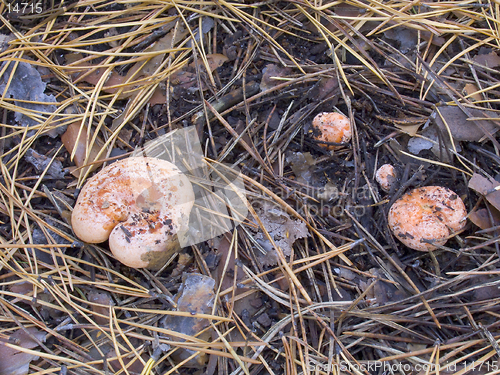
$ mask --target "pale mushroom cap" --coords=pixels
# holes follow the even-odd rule
[[[351,131],[350,120],[345,116],[339,113],[333,112],[324,112],[315,116],[312,123],[313,133],[313,137],[317,140],[332,143],[346,143],[350,141],[352,135]],[[323,147],[333,150],[339,148],[340,146],[320,144]]]
[[[465,226],[467,213],[464,203],[459,196],[448,188],[436,186],[428,186],[415,189],[407,193],[395,202],[390,209],[388,216],[388,224],[397,239],[410,248],[421,251],[427,251],[434,250],[436,247],[429,243],[423,242],[423,239],[431,241],[438,245],[444,245],[450,235],[457,231],[461,230]]]
[[[375,176],[376,180],[384,191],[390,191],[392,185],[396,182],[397,176],[395,169],[391,164],[384,164],[377,170]]]
[[[111,164],[92,177],[82,189],[72,214],[72,225],[75,233],[81,240],[91,243],[99,243],[109,239],[110,249],[116,258],[127,266],[138,268],[158,268],[180,247],[177,236],[187,230],[190,212],[194,203],[194,193],[188,178],[173,164],[161,159],[142,157],[131,157]]]

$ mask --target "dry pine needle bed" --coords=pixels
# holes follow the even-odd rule
[[[135,2],[34,0],[27,3],[5,0],[0,5],[0,375],[47,374],[475,374],[498,373],[500,331],[499,326],[500,145],[498,141],[500,68],[499,4],[493,1],[425,2],[355,0],[310,2],[192,1]],[[76,214],[84,197],[92,209]],[[330,119],[344,126],[336,130],[329,127]],[[83,220],[89,224],[81,230],[75,226]],[[93,182],[97,191],[85,190]],[[433,233],[427,225],[439,224]]]

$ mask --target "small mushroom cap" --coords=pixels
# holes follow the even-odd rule
[[[391,164],[384,164],[377,170],[375,176],[376,180],[384,191],[389,192],[392,186],[396,182],[397,176],[395,169]]]
[[[194,193],[190,182],[173,163],[160,159],[144,157],[131,157],[111,164],[92,177],[82,189],[72,214],[72,224],[74,232],[81,240],[91,243],[99,243],[109,239],[110,250],[119,261],[130,267],[158,269],[180,248],[178,236],[187,231],[190,211],[194,203]]]
[[[449,237],[455,232],[463,229],[466,223],[465,220],[467,213],[464,203],[459,196],[448,188],[436,186],[428,186],[415,189],[405,194],[393,204],[389,211],[388,218],[389,226],[396,237],[404,244],[413,249],[421,251],[430,251],[437,248],[430,243],[424,242],[424,240],[431,241],[440,246],[444,245]]]
[[[313,137],[318,141],[332,143],[346,143],[350,141],[352,135],[351,131],[350,120],[345,116],[339,113],[333,112],[324,112],[315,116],[312,123]],[[340,148],[341,146],[322,144],[319,145],[330,150],[334,150]]]

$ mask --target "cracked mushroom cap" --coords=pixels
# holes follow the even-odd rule
[[[351,131],[350,120],[345,116],[336,112],[323,112],[315,116],[312,123],[312,134],[315,139],[320,142],[334,143],[346,143],[350,141],[352,135]],[[329,150],[334,150],[339,148],[342,146],[336,145],[331,145],[323,143],[320,143],[320,146],[328,149]]]
[[[190,182],[173,163],[160,159],[145,157],[131,157],[111,164],[89,179],[81,191],[72,214],[72,224],[75,234],[82,240],[89,243],[100,243],[109,239],[110,250],[119,261],[130,267],[158,269],[180,248],[179,237],[187,231],[190,212],[194,203],[194,193]]]
[[[415,189],[405,194],[392,205],[389,211],[388,218],[389,226],[395,236],[399,240],[405,245],[413,249],[421,251],[430,251],[437,248],[430,243],[424,241],[431,241],[440,246],[444,245],[453,233],[463,229],[466,223],[465,219],[467,215],[467,211],[463,202],[459,196],[448,188],[436,186],[428,186]]]

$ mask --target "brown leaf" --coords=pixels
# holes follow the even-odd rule
[[[416,135],[421,125],[422,124],[403,125],[399,124],[395,124],[395,126],[412,137]]]
[[[402,290],[398,290],[394,285],[380,280],[373,280],[364,284],[366,289],[371,282],[376,281],[372,289],[368,292],[367,297],[368,299],[373,298],[373,300],[368,302],[374,303],[375,301],[377,305],[382,306],[390,302],[401,300],[408,296]],[[370,271],[370,273],[379,278],[384,278],[386,277],[384,273],[381,269],[373,268]]]
[[[108,72],[106,68],[98,68],[83,78],[84,81],[93,85],[97,85],[102,78],[104,74],[108,73],[108,78],[105,78],[105,82],[102,91],[108,93],[113,94],[118,91],[118,88],[111,86],[121,85],[126,81],[127,77],[119,74],[114,70]]]
[[[492,68],[500,66],[500,57],[493,51],[488,54],[479,54],[472,58],[473,61],[480,65],[486,66],[487,67]]]
[[[163,90],[159,87],[157,87],[149,100],[149,104],[152,106],[158,104],[165,104],[166,102],[166,95],[162,92],[165,90]]]
[[[212,72],[221,66],[226,62],[229,60],[228,57],[222,54],[209,54],[211,55],[207,55],[207,58],[209,66]]]
[[[78,121],[69,125],[65,133],[60,137],[67,151],[71,154],[76,146],[76,150],[74,158],[74,161],[77,167],[85,166],[85,158],[87,151],[87,126],[82,126],[80,121]],[[86,164],[96,161],[100,148],[96,141],[91,148],[89,157]],[[89,169],[94,170],[103,163],[96,163],[88,167],[77,171],[78,174],[83,172]],[[78,136],[79,132],[81,136]]]
[[[109,319],[107,318],[110,314],[109,310],[109,306],[113,306],[114,302],[109,294],[104,292],[90,291],[87,296],[88,300],[92,303],[91,310],[95,313],[93,316],[96,323],[100,325],[104,326],[109,324]]]
[[[448,134],[447,126],[445,124],[447,124],[454,139],[458,141],[479,141],[482,137],[486,135],[473,121],[469,120],[467,116],[459,107],[453,106],[441,106],[436,109],[440,112],[438,113],[434,112],[436,123],[443,133],[444,134]],[[488,133],[493,134],[498,130],[500,121],[490,120],[476,120]],[[470,108],[469,110],[472,116],[478,118],[490,117],[494,119],[499,119],[499,116],[494,111],[482,110]]]
[[[319,101],[324,99],[330,96],[333,100],[337,98],[337,96],[332,96],[333,93],[337,90],[339,86],[337,78],[332,78],[330,77],[326,78],[324,77],[320,79],[318,96],[312,99]]]
[[[183,70],[179,70],[172,74],[171,79],[171,83],[175,88],[179,88],[188,89],[194,87],[198,87],[198,81],[196,73]],[[205,86],[202,81],[202,91],[206,90]]]
[[[470,94],[470,99],[472,99],[474,101],[478,101],[482,99],[482,95],[476,92],[480,90],[478,88],[475,84],[471,83],[467,83],[464,87],[463,91],[466,96],[469,96]]]
[[[404,51],[408,50],[415,46],[418,40],[418,32],[417,30],[405,27],[395,27],[384,31],[384,37],[392,41],[396,41],[399,42],[399,48]]]
[[[492,207],[490,207],[491,214],[491,218],[487,208],[484,208],[474,211],[469,214],[469,219],[477,226],[482,229],[488,229],[500,225],[500,212]]]
[[[488,179],[476,173],[475,173],[469,181],[468,187],[474,190],[485,197],[490,204],[500,211],[500,190],[493,190],[500,185],[500,184],[493,179]]]
[[[345,17],[345,21],[350,23],[354,21],[348,18],[354,18],[359,16],[363,10],[363,9],[354,5],[347,4],[346,2],[340,2],[340,4],[334,7],[335,14],[343,18]],[[328,20],[323,17],[322,23],[326,24],[327,29],[332,32],[334,32],[338,30],[337,26]]]
[[[209,68],[212,72],[221,66],[226,62],[229,60],[228,57],[223,54],[208,54],[206,56]],[[193,68],[196,66],[196,62],[192,62],[189,66]],[[201,66],[203,65],[201,61],[199,61],[199,65]]]
[[[496,283],[494,278],[489,278],[486,276],[482,276],[474,280],[475,282],[472,283],[472,287],[473,286],[483,285],[475,290],[474,288],[473,297],[473,301],[483,301],[497,299],[500,295],[500,291]],[[489,283],[491,285],[484,285]]]
[[[4,342],[0,342],[0,375],[23,375],[28,374],[30,361],[38,359],[38,356],[31,354],[25,353],[18,349],[16,349],[6,346]],[[12,344],[28,349],[35,349],[38,345],[34,338],[34,337],[43,342],[46,336],[45,332],[38,331],[34,326],[26,329],[28,333],[21,329],[18,330],[11,334],[9,339],[12,341]]]
[[[217,246],[218,253],[220,256],[220,258],[217,269],[217,278],[221,287],[221,291],[225,290],[232,287],[234,282],[234,276],[236,268],[235,261],[235,253],[234,248],[230,255],[229,253],[230,247],[230,241],[223,235],[220,240]],[[245,272],[238,266],[236,276],[236,283],[241,282],[245,277]],[[236,294],[241,293],[241,289],[236,290]],[[223,272],[227,261],[227,265],[226,272]]]
[[[136,95],[136,91],[131,91],[132,87],[138,85],[138,83],[131,83],[135,81],[141,80],[140,87],[147,86],[150,82],[150,78],[168,55],[165,53],[158,53],[145,62],[144,60],[138,61],[130,68],[125,76],[120,75],[117,71],[113,70],[110,72],[102,91],[109,93],[115,93],[120,89],[130,92],[121,95],[120,98],[128,98]],[[145,49],[143,52],[157,52],[171,49],[174,46],[185,37],[188,33],[184,28],[180,29],[176,28],[157,41],[151,46]],[[102,76],[107,72],[107,68],[99,68],[83,78],[83,80],[96,86]],[[120,85],[128,81],[132,81],[124,88],[113,87]]]
[[[263,91],[267,90],[284,82],[275,78],[285,77],[291,74],[291,69],[280,66],[273,64],[269,64],[264,67],[262,79],[260,85],[260,89]]]

